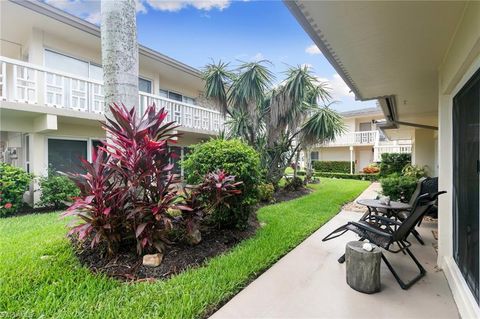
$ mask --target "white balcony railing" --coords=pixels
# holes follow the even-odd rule
[[[46,106],[50,107],[73,110],[90,113],[104,113],[104,103],[103,82],[54,70],[33,64],[4,57],[0,57],[0,100]],[[164,107],[168,112],[168,121],[175,121],[182,127],[205,131],[218,132],[223,129],[224,119],[220,112],[191,104],[184,103],[151,94],[140,92],[139,97],[139,107],[142,112],[147,105],[155,103],[157,107]]]
[[[388,142],[391,144],[386,144],[375,146],[374,151],[374,161],[377,162],[381,161],[381,158],[382,154],[387,153],[411,153],[412,151],[412,145],[410,144],[398,144],[394,141],[392,142]]]
[[[378,131],[362,131],[345,133],[337,137],[334,141],[325,144],[322,146],[344,146],[367,145],[375,145],[379,139]]]

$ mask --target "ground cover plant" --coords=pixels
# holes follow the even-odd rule
[[[203,267],[188,270],[168,280],[127,284],[99,275],[92,274],[89,269],[82,267],[76,258],[73,249],[65,235],[67,221],[59,218],[59,213],[13,217],[0,220],[0,317],[13,318],[35,318],[39,317],[70,318],[163,318],[200,318],[238,292],[246,284],[326,222],[340,210],[342,204],[353,199],[369,185],[366,181],[323,179],[320,184],[312,185],[313,192],[306,196],[290,201],[261,208],[258,212],[258,219],[264,226],[251,238],[242,242],[227,253],[209,260]]]

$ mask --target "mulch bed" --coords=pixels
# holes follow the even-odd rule
[[[242,241],[254,235],[256,231],[260,226],[256,217],[256,213],[253,213],[249,219],[247,228],[243,230],[229,229],[231,230],[220,230],[206,227],[201,230],[202,236],[202,241],[198,244],[194,246],[183,243],[177,243],[167,248],[166,253],[160,266],[152,268],[152,267],[143,266],[141,257],[137,256],[135,252],[135,247],[126,247],[114,258],[106,258],[105,253],[105,247],[97,246],[92,249],[88,240],[82,243],[78,242],[74,237],[70,237],[72,241],[77,248],[75,251],[81,264],[89,268],[95,273],[103,273],[110,277],[129,282],[148,281],[153,281],[159,279],[166,279],[187,269],[201,266],[209,259],[213,257],[226,252]],[[275,193],[274,197],[276,203],[291,200],[308,194],[312,191],[309,189],[302,189],[297,191],[289,192],[282,190]],[[255,211],[259,208],[269,204],[261,204],[256,207]]]

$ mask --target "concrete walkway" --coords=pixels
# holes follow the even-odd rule
[[[343,211],[280,260],[215,313],[211,318],[421,318],[458,318],[458,312],[443,272],[436,269],[436,242],[432,231],[436,229],[436,222],[424,222],[419,230],[425,241],[425,246],[421,246],[414,240],[412,250],[427,270],[427,275],[408,290],[402,290],[383,262],[381,273],[382,292],[370,295],[360,293],[350,288],[345,282],[345,264],[338,264],[337,259],[344,251],[345,243],[356,238],[354,234],[347,234],[328,242],[321,242],[322,238],[334,229],[350,220],[359,220],[361,212]],[[388,253],[388,257],[401,274],[408,279],[416,268],[411,260],[403,254],[392,254]],[[359,197],[366,198],[374,198],[379,188],[378,184],[373,184]]]

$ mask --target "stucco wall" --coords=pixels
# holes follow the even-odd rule
[[[438,263],[443,269],[450,285],[461,316],[465,318],[480,317],[480,311],[478,305],[466,285],[453,259],[452,253],[453,249],[452,234],[453,229],[452,212],[452,143],[452,101],[454,96],[480,67],[480,2],[471,1],[466,7],[463,19],[457,28],[456,35],[452,40],[450,48],[439,70],[439,107],[438,118],[439,126],[438,141],[439,189],[449,192],[439,198],[439,240]]]
[[[434,130],[416,129],[414,132],[413,144],[412,149],[412,163],[421,167],[425,166],[428,176],[436,176],[436,157],[435,148],[436,140],[434,137]]]

